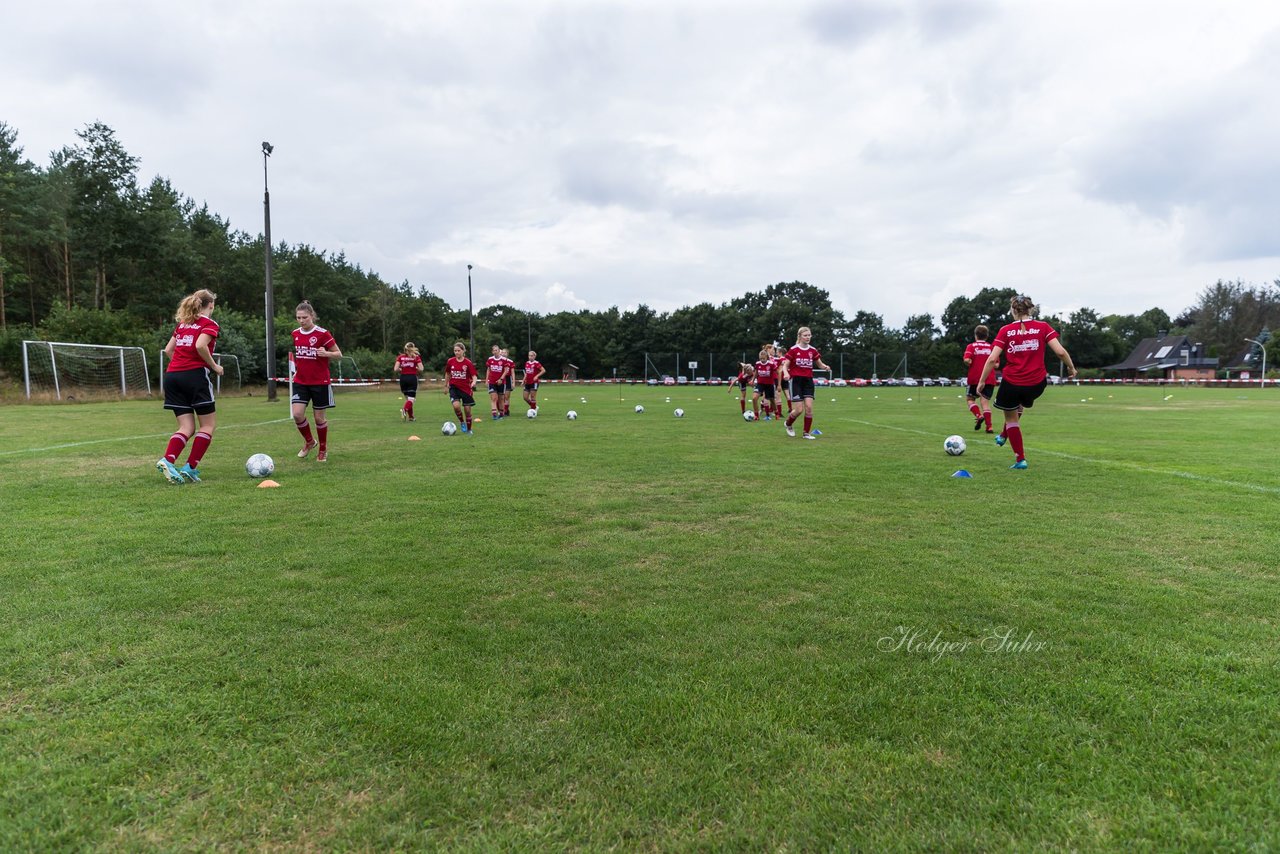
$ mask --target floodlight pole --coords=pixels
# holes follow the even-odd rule
[[[277,400],[274,331],[274,301],[272,275],[272,247],[267,162],[273,151],[273,147],[268,141],[262,141],[264,173],[264,243],[265,285],[265,324],[267,383],[267,401],[272,402]]]
[[[473,308],[472,297],[472,277],[471,275],[472,265],[467,263],[468,276],[468,308],[470,357],[474,360],[478,359],[475,349],[474,340]]]
[[[1248,338],[1243,339],[1247,342],[1255,344],[1260,348],[1262,354],[1261,377],[1261,382],[1260,387],[1265,389],[1266,373],[1266,348],[1264,343],[1256,339]]]

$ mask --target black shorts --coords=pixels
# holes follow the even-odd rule
[[[399,382],[401,393],[408,397],[412,397],[416,395],[418,388],[419,380],[417,374],[401,374],[399,377]]]
[[[509,378],[505,381],[504,392],[509,393],[514,389],[514,384],[513,379]]]
[[[450,400],[460,402],[463,406],[470,407],[474,407],[475,403],[473,396],[470,392],[459,388],[451,384],[448,388]]]
[[[797,401],[807,398],[812,399],[815,397],[813,377],[797,377],[793,376],[790,381],[791,389],[790,387],[791,400]]]
[[[765,398],[770,401],[773,401],[775,397],[775,385],[772,383],[757,383],[755,387],[755,393]]]
[[[292,395],[291,400],[293,404],[301,404],[305,407],[309,402],[314,410],[324,410],[335,406],[332,386],[328,384],[318,385],[308,385],[295,383],[292,387]]]
[[[165,401],[164,408],[171,410],[176,414],[191,414],[206,415],[215,412],[214,391],[207,367],[165,373],[163,384]]]
[[[523,387],[526,392],[536,392],[538,388],[538,383],[525,383]]]
[[[1006,381],[1001,383],[995,397],[994,406],[999,409],[1007,411],[1023,408],[1031,408],[1035,400],[1040,397],[1047,385],[1047,379],[1035,385],[1029,386],[1014,385]]]
[[[991,384],[986,384],[983,388],[981,396],[988,400],[992,398],[994,391],[994,386]],[[967,397],[971,398],[977,398],[979,395],[976,388],[976,385],[970,384],[967,391]]]
[[[506,387],[504,383],[488,383],[488,392],[491,394],[496,394],[500,395],[506,392]]]

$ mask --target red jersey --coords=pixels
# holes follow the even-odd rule
[[[396,366],[401,375],[416,375],[421,368],[423,363],[419,355],[412,356],[405,354],[397,355]]]
[[[507,371],[506,382],[510,385],[514,383],[515,361],[504,355],[502,359],[504,367]]]
[[[524,384],[530,384],[535,383],[543,370],[541,363],[535,360],[527,361],[524,365]]]
[[[785,359],[790,364],[789,375],[793,377],[812,377],[814,365],[820,360],[820,353],[814,347],[795,345],[788,350]]]
[[[1001,374],[1004,380],[1014,385],[1033,386],[1046,379],[1045,357],[1049,342],[1059,337],[1059,333],[1043,321],[1029,319],[1022,322],[1015,322],[1002,327],[991,344],[1004,350],[1007,362]],[[1025,331],[1020,327],[1025,326]]]
[[[782,382],[781,373],[781,366],[784,360],[783,358],[774,356],[767,360],[772,364],[774,372],[774,384],[780,386]]]
[[[166,372],[175,372],[208,367],[197,351],[195,345],[201,333],[210,335],[209,350],[213,354],[219,332],[219,325],[210,318],[202,315],[197,317],[193,323],[177,325],[173,333],[175,344],[174,354]]]
[[[446,363],[445,372],[449,385],[457,388],[470,394],[472,390],[472,381],[477,375],[476,369],[473,363],[465,357],[459,361],[456,357],[450,357]]]
[[[327,350],[330,345],[336,345],[336,341],[330,333],[323,328],[316,326],[305,332],[300,328],[293,330],[295,376],[293,382],[302,385],[327,385],[331,383],[330,370],[330,359],[316,356],[317,351]]]
[[[486,379],[486,384],[497,384],[502,382],[504,373],[506,369],[506,361],[500,356],[490,356],[486,361],[486,366],[487,370]]]
[[[767,360],[757,361],[754,365],[757,383],[767,385],[771,385],[775,383],[775,373],[776,365],[772,359]]]
[[[975,386],[979,383],[979,373],[989,356],[992,348],[991,342],[976,340],[967,345],[963,359],[970,360],[967,376],[967,384]],[[983,381],[984,385],[992,386],[996,383],[994,367]]]

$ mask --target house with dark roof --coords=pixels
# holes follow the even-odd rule
[[[1121,378],[1138,379],[1214,379],[1219,361],[1217,357],[1207,357],[1204,353],[1204,345],[1185,336],[1175,334],[1143,339],[1124,361],[1104,367],[1103,371],[1115,373]]]

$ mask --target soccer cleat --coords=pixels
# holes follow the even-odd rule
[[[162,458],[156,462],[155,466],[166,478],[171,484],[182,484],[184,481],[182,476],[174,465],[165,458]]]
[[[297,454],[298,458],[303,459],[307,458],[312,450],[318,447],[318,442],[314,442],[305,443],[301,450]]]
[[[317,462],[327,462],[327,449],[322,449],[318,450],[317,458]]]
[[[464,434],[470,433],[469,428],[465,424],[461,424],[459,430]]]
[[[995,444],[1000,447],[1004,446],[1008,438],[1003,434],[996,436],[995,440]]]
[[[408,421],[408,413],[406,409],[402,408],[400,410],[400,416],[402,421]]]
[[[794,428],[791,424],[786,424],[786,432],[789,437],[795,437],[796,434]]]
[[[411,423],[416,422],[416,417],[412,415],[409,415],[408,420]]]
[[[814,440],[818,437],[810,433],[805,433],[801,438],[808,440]]]
[[[973,428],[975,432],[980,430],[983,426],[985,422],[983,418],[979,418],[975,420],[975,424]]]
[[[991,428],[987,428],[986,431],[987,434],[993,434],[994,430]]]
[[[188,463],[183,465],[181,469],[178,470],[178,474],[183,478],[191,482],[196,483],[202,482],[198,468],[191,467]]]
[[[1016,470],[1026,470],[1028,467],[1027,461],[1024,458],[1015,462],[1010,468]]]

